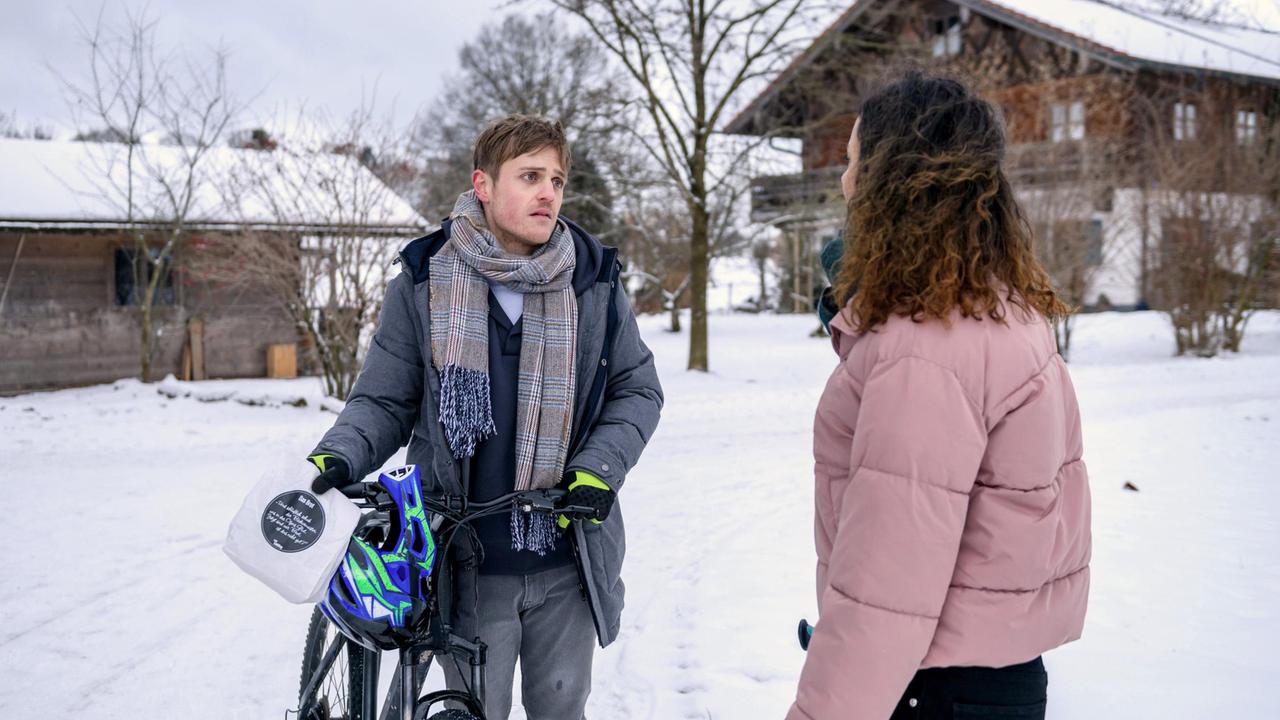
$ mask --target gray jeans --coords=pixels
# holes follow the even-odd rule
[[[456,633],[469,639],[478,635],[487,646],[485,713],[488,720],[507,720],[511,711],[515,666],[519,659],[522,679],[522,702],[529,720],[583,720],[588,695],[596,634],[586,602],[581,596],[576,568],[571,565],[529,575],[478,575],[476,588],[458,588]],[[462,691],[469,680],[469,669],[448,660],[442,660],[448,688]]]

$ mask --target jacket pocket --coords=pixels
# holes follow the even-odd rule
[[[587,541],[597,585],[603,592],[612,592],[620,581],[621,567],[625,552],[625,532],[619,510],[616,506],[608,521],[602,524],[584,523],[584,534]]]
[[[1034,704],[1014,705],[992,705],[957,703],[953,703],[953,719],[958,720],[1044,720],[1046,711],[1046,702],[1042,701]]]

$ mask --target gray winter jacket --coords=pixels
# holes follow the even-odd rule
[[[379,468],[398,448],[408,445],[407,462],[420,466],[425,490],[465,495],[464,474],[448,448],[438,416],[439,375],[431,361],[428,263],[445,241],[444,229],[410,243],[400,254],[402,272],[389,284],[377,329],[358,378],[342,413],[315,450],[335,454],[347,461],[357,479]],[[579,266],[573,279],[578,302],[577,377],[573,435],[581,439],[570,451],[565,470],[587,470],[619,492],[655,429],[664,399],[651,354],[641,338],[625,292],[610,292],[619,279],[614,253],[567,219],[574,237]],[[619,501],[603,524],[586,524],[584,534],[599,612],[604,622],[599,639],[604,646],[617,637],[625,593],[620,574],[625,548],[623,517]],[[617,313],[615,336],[604,363],[604,348],[611,296]],[[586,407],[596,371],[605,372],[601,401]]]

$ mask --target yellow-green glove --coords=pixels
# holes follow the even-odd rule
[[[587,472],[579,470],[572,473],[567,493],[562,502],[562,506],[584,506],[593,508],[596,512],[590,521],[594,524],[600,524],[608,517],[617,494],[601,479]],[[567,528],[571,522],[568,517],[561,515],[558,519],[558,524],[561,529]]]
[[[312,454],[307,459],[320,471],[320,475],[313,480],[312,491],[318,494],[322,494],[330,489],[336,489],[344,487],[352,483],[350,467],[344,459],[335,455],[323,453]]]

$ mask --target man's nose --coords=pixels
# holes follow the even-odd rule
[[[537,199],[541,201],[552,202],[555,198],[555,188],[553,182],[549,180],[540,184]]]

